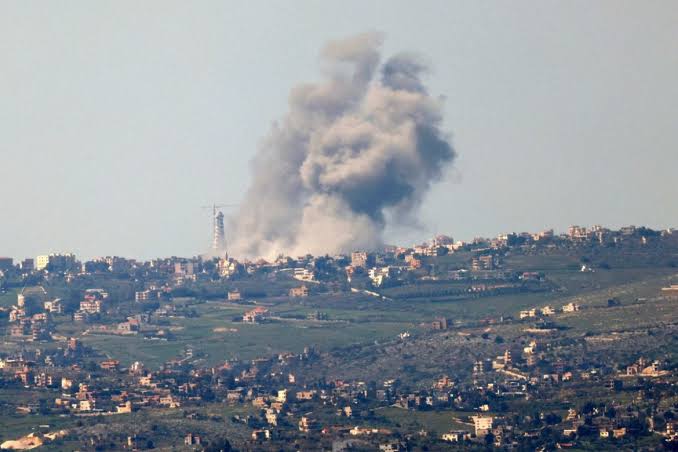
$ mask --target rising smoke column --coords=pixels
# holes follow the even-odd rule
[[[430,96],[420,80],[420,74],[427,69],[415,55],[402,54],[392,57],[380,66],[381,35],[369,33],[326,44],[322,52],[322,66],[326,81],[315,84],[302,84],[292,89],[289,99],[289,111],[281,121],[273,126],[252,163],[252,184],[232,225],[232,252],[238,256],[271,258],[279,254],[293,255],[339,253],[357,249],[373,249],[382,244],[382,237],[387,221],[400,222],[411,220],[432,183],[440,179],[443,167],[454,159],[455,153],[445,134],[441,130],[441,100]]]

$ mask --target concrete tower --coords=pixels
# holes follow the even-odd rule
[[[224,215],[222,212],[217,210],[216,206],[214,206],[213,211],[213,241],[212,248],[215,255],[221,255],[226,253],[225,229],[224,228]]]
[[[212,232],[213,230],[212,244],[207,255],[210,257],[226,257],[227,253],[227,245],[225,237],[224,215],[221,210],[223,208],[229,208],[238,206],[233,204],[217,204],[215,203],[208,206],[202,206],[203,209],[210,209],[212,214]]]

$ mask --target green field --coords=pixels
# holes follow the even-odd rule
[[[345,346],[391,340],[403,331],[422,332],[435,317],[445,317],[452,321],[464,323],[485,318],[516,317],[520,310],[536,306],[551,305],[555,307],[574,301],[588,308],[604,307],[608,298],[619,298],[625,305],[639,298],[652,296],[675,275],[675,269],[625,268],[585,273],[567,267],[571,260],[553,258],[540,262],[536,258],[529,263],[536,270],[547,272],[547,277],[560,289],[556,291],[451,300],[405,300],[383,301],[373,297],[351,294],[319,295],[303,299],[265,298],[261,301],[277,320],[261,324],[246,324],[232,320],[253,306],[221,302],[195,303],[190,305],[199,315],[194,318],[171,318],[169,327],[175,339],[170,341],[146,340],[139,336],[128,337],[91,335],[82,337],[85,343],[126,364],[140,360],[153,369],[169,359],[180,358],[183,351],[190,346],[208,364],[216,364],[228,359],[250,359],[285,352],[301,352],[306,345],[324,351]],[[599,330],[611,327],[622,328],[628,314],[636,311],[618,311],[619,319],[611,317],[597,329],[588,315],[563,316],[562,322],[569,327],[584,331]],[[315,311],[325,312],[330,319],[326,322],[306,321],[306,314]],[[640,313],[653,320],[664,307],[652,305]],[[61,331],[64,335],[76,334],[75,327],[65,322]],[[184,304],[186,299],[174,302]]]
[[[196,352],[203,352],[207,364],[216,364],[229,359],[251,359],[264,356],[269,356],[282,352],[300,352],[308,346],[321,350],[329,350],[335,347],[393,338],[404,329],[414,327],[413,323],[388,321],[372,322],[318,322],[302,320],[282,320],[259,324],[248,324],[232,321],[233,316],[242,313],[246,308],[211,303],[199,305],[200,317],[171,319],[171,330],[176,339],[169,341],[146,340],[139,336],[126,337],[112,336],[83,336],[83,341],[126,364],[139,360],[152,367],[156,367],[168,359],[177,358],[186,347],[190,347]],[[275,314],[290,313],[283,310],[273,310]]]
[[[660,288],[676,278],[676,268],[641,265],[635,268],[620,266],[586,272],[579,271],[579,256],[566,254],[548,255],[510,255],[504,261],[505,268],[511,271],[531,270],[545,273],[548,284],[556,290],[480,297],[424,297],[385,300],[359,293],[316,294],[306,298],[292,299],[283,296],[267,297],[262,295],[257,304],[267,307],[274,318],[271,322],[253,325],[233,320],[254,305],[185,298],[178,298],[171,302],[181,309],[187,308],[196,311],[197,317],[170,317],[169,324],[160,327],[171,331],[171,340],[148,340],[140,336],[82,335],[85,325],[73,323],[66,317],[55,317],[56,333],[64,337],[81,337],[85,343],[126,365],[139,360],[154,369],[169,359],[182,358],[185,348],[192,348],[196,359],[201,359],[203,364],[216,364],[229,359],[250,359],[270,356],[283,352],[299,352],[308,346],[325,351],[347,346],[394,340],[400,332],[408,331],[414,334],[427,331],[429,323],[437,317],[446,317],[452,325],[465,326],[482,319],[517,318],[520,310],[548,305],[558,307],[574,301],[586,309],[579,314],[559,316],[559,321],[575,333],[610,331],[624,328],[629,317],[644,325],[659,321],[673,321],[671,305],[647,302],[642,308],[632,306],[639,299],[651,299],[658,294]],[[459,253],[454,255],[426,259],[441,271],[465,265],[472,257],[471,253]],[[420,282],[421,287],[449,288],[460,287],[457,281]],[[271,281],[271,289],[260,292],[278,293],[295,282],[286,281]],[[16,293],[11,291],[0,296],[0,306],[10,306],[16,302]],[[329,321],[308,321],[305,316],[316,311],[325,312]],[[609,298],[619,299],[624,306],[619,309],[604,309]],[[16,349],[18,342],[9,338],[0,347],[4,352]],[[45,348],[57,347],[60,343],[44,344]],[[508,332],[519,327],[507,326],[503,328]],[[386,289],[386,293],[403,288]]]
[[[439,436],[446,432],[453,430],[473,431],[473,426],[466,423],[462,423],[455,419],[464,419],[470,415],[474,415],[478,413],[473,413],[449,411],[416,411],[393,407],[388,407],[383,409],[377,410],[375,414],[385,422],[385,426],[405,431],[418,431],[423,429],[436,436]]]
[[[8,308],[17,303],[17,291],[15,290],[9,290],[5,293],[0,294],[0,307]]]

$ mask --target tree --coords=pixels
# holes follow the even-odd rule
[[[229,441],[224,437],[219,437],[209,442],[206,448],[205,447],[205,452],[231,452],[232,448]]]
[[[589,401],[588,400],[582,408],[582,413],[585,414],[591,414],[596,407],[595,403]]]
[[[547,424],[552,425],[558,424],[563,421],[562,420],[561,416],[560,416],[555,413],[548,413],[545,417],[544,419]]]

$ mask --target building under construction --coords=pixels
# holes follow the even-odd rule
[[[217,254],[226,254],[226,247],[224,225],[224,214],[215,207],[213,213],[213,237],[212,250]]]
[[[212,220],[213,222],[212,227],[213,233],[212,242],[209,254],[213,257],[223,257],[227,255],[227,246],[225,238],[224,213],[219,210],[220,207],[229,207],[226,205],[219,205],[215,204],[206,208],[212,209]]]

